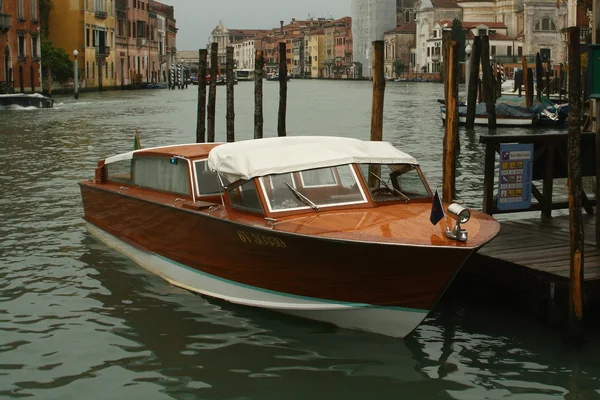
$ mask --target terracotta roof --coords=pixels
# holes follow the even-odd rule
[[[252,37],[257,35],[263,33],[269,32],[269,30],[254,29],[229,29],[229,34],[233,36],[239,36]]]
[[[464,28],[474,28],[480,25],[484,25],[490,28],[495,29],[493,28],[500,29],[507,29],[507,26],[502,22],[473,22],[461,21],[463,29]]]
[[[394,29],[384,32],[387,33],[405,33],[409,34],[412,33],[416,33],[416,23],[405,23],[400,25]]]

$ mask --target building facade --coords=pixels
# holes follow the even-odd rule
[[[41,90],[41,48],[39,6],[38,0],[0,0],[0,53],[1,57],[0,68],[0,93],[7,92],[29,93]]]
[[[138,86],[150,82],[164,82],[168,78],[167,69],[160,58],[159,48],[166,45],[160,41],[166,38],[159,35],[159,11],[162,4],[145,0],[117,0],[117,28],[116,51],[118,56],[119,86]],[[166,24],[167,18],[163,12],[160,19]],[[163,25],[163,34],[166,27]]]
[[[115,2],[106,0],[81,0],[77,1],[63,0],[53,0],[53,6],[49,19],[49,39],[55,47],[60,47],[73,57],[73,51],[78,50],[79,75],[82,87],[91,88],[115,87],[117,82],[117,69],[115,53],[115,35],[116,15]]]
[[[396,70],[396,64],[398,63],[402,66],[403,72],[410,72],[411,54],[411,48],[414,43],[414,37],[416,30],[416,25],[413,23],[403,23],[398,27],[385,33],[384,38],[385,45],[384,50],[384,65],[385,75],[389,77],[400,77]]]

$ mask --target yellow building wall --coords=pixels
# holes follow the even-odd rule
[[[115,50],[114,46],[115,24],[116,19],[114,5],[114,1],[107,1],[107,18],[96,18],[93,8],[93,2],[89,0],[52,0],[53,7],[49,19],[49,38],[55,47],[63,48],[73,61],[73,50],[77,49],[79,53],[78,58],[80,79],[83,83],[82,87],[95,88],[99,85],[97,60],[95,47],[86,47],[86,25],[107,28],[106,46],[110,46],[110,54],[105,61],[108,66],[108,78],[106,78],[106,69],[102,68],[102,87],[111,87],[116,86],[117,78],[117,67],[115,61]],[[92,11],[82,11],[84,7]],[[95,70],[90,69],[94,66]],[[112,11],[110,8],[112,3]]]
[[[323,67],[323,63],[325,52],[324,39],[324,35],[311,35],[309,40],[310,54],[312,59],[311,70],[311,78],[318,78],[322,76],[320,74]],[[317,56],[317,62],[313,61],[315,56]]]

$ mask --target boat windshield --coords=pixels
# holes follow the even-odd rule
[[[416,199],[432,198],[432,195],[416,165],[408,164],[359,164],[359,168],[364,179],[368,183],[368,187],[374,202],[397,201],[406,201]]]
[[[270,211],[277,212],[310,209],[317,209],[334,206],[365,203],[367,200],[351,164],[333,167],[329,167],[282,174],[271,175],[259,178],[260,183]]]

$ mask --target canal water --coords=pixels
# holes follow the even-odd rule
[[[143,147],[195,141],[197,87],[182,90],[169,90],[83,93],[78,101],[59,96],[54,110],[0,109],[0,398],[79,399],[405,399],[451,398],[460,399],[501,399],[600,398],[600,328],[586,326],[588,343],[581,351],[563,345],[561,332],[532,319],[517,306],[504,305],[504,299],[481,301],[452,289],[425,322],[405,340],[394,340],[204,298],[171,286],[93,238],[86,230],[77,181],[91,178],[98,159],[132,149],[134,132],[138,130]],[[340,135],[367,139],[369,135],[371,90],[369,82],[290,81],[287,127],[290,135]],[[442,128],[437,98],[442,97],[442,85],[423,83],[389,83],[386,90],[384,138],[420,160],[432,185],[441,181]],[[483,155],[478,137],[488,129],[460,132],[458,191],[469,206],[480,207]],[[253,84],[236,85],[236,139],[250,139],[253,131]],[[265,81],[265,136],[275,136],[279,85]],[[218,88],[217,140],[225,140],[225,88]]]

